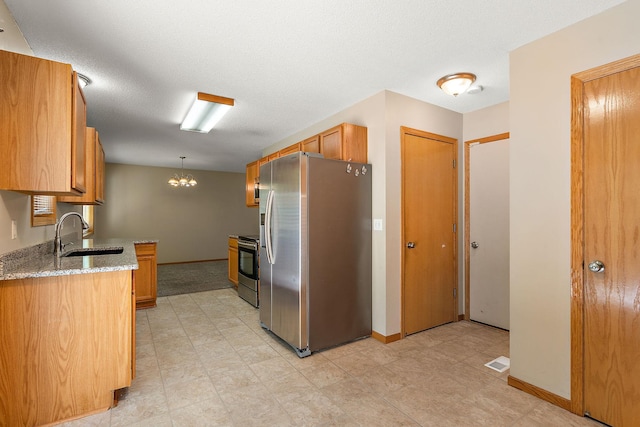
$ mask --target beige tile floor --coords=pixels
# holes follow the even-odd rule
[[[259,326],[258,311],[240,299],[232,288],[213,291],[159,298],[157,308],[137,311],[137,376],[125,397],[115,409],[64,424],[69,426],[516,426],[598,426],[598,423],[579,417],[511,387],[506,384],[507,372],[501,374],[483,366],[496,357],[509,355],[509,337],[507,332],[469,322],[457,322],[407,337],[403,340],[386,345],[369,338],[299,359],[292,350]]]

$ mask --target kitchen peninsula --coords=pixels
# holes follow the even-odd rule
[[[32,426],[72,419],[107,409],[113,405],[115,390],[129,386],[135,373],[135,291],[132,271],[138,268],[133,240],[84,240],[81,249],[99,252],[104,249],[115,252],[122,248],[122,252],[102,255],[66,257],[56,257],[53,252],[53,243],[49,242],[5,254],[0,259],[0,339],[0,411],[3,415],[2,424]]]

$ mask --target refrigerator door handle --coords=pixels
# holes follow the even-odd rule
[[[271,189],[267,196],[266,208],[265,223],[265,236],[266,244],[265,246],[266,250],[267,260],[270,264],[274,264],[274,258],[273,251],[271,229],[272,231],[272,213],[274,193]]]

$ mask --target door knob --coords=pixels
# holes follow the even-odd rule
[[[479,247],[479,244],[478,243],[474,241],[474,242],[471,243],[471,247],[475,249]]]
[[[588,266],[589,270],[593,272],[603,272],[605,268],[604,263],[599,260],[595,260],[588,264]]]
[[[411,249],[415,247],[415,243],[413,242],[408,242],[407,244],[407,248],[410,249]]]

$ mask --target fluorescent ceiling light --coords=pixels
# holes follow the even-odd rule
[[[208,133],[216,124],[231,108],[234,104],[234,99],[198,92],[195,100],[180,127],[181,130],[198,132],[203,133]]]

